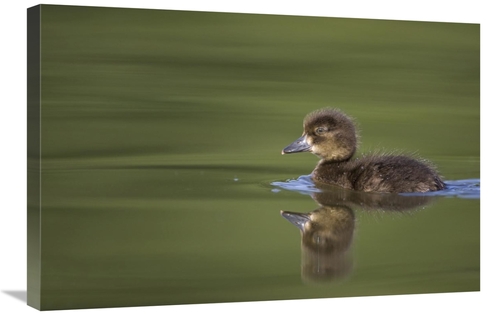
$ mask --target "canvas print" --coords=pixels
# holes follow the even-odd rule
[[[383,20],[50,5],[28,8],[28,305],[43,310],[348,297],[480,291],[480,149],[479,136],[480,47],[479,24]]]

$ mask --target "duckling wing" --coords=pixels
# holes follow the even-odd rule
[[[385,192],[395,193],[410,192],[423,192],[439,190],[444,188],[444,184],[435,170],[429,165],[419,160],[410,157],[398,155],[392,156],[369,156],[358,160],[356,165],[352,170],[351,175],[352,185],[354,190]]]

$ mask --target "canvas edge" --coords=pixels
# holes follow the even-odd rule
[[[32,307],[39,310],[41,309],[41,183],[41,134],[40,130],[41,124],[41,100],[40,98],[41,92],[41,7],[42,6],[38,5],[27,9],[27,304]]]

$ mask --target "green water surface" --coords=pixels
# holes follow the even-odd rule
[[[372,211],[353,208],[355,228],[351,246],[352,268],[342,279],[319,284],[306,281],[301,272],[301,232],[280,215],[280,210],[309,213],[319,206],[310,196],[286,190],[274,192],[270,182],[296,178],[310,173],[318,159],[310,154],[282,156],[280,150],[301,135],[303,116],[316,108],[335,106],[354,117],[361,131],[361,153],[373,150],[413,152],[434,162],[446,180],[479,178],[479,25],[352,19],[100,8],[42,5],[41,26],[41,135],[42,139],[41,308],[50,309],[240,301],[464,291],[479,291],[479,199],[440,198],[427,206],[406,212]]]

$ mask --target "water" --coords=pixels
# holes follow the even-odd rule
[[[451,180],[445,181],[446,188],[442,190],[438,191],[423,193],[402,193],[403,196],[436,196],[451,197],[455,196],[459,198],[478,199],[480,198],[480,179],[466,179],[462,180]],[[316,185],[312,179],[311,175],[304,175],[297,178],[289,180],[272,182],[271,185],[279,188],[274,188],[270,191],[277,193],[284,189],[292,191],[296,191],[303,194],[310,194],[326,190],[316,186]],[[334,186],[332,189],[336,189]]]
[[[44,6],[42,10],[42,126],[42,307],[46,309],[263,300],[464,291],[479,291],[479,25],[311,18]],[[312,154],[281,156],[281,150],[301,134],[303,115],[324,106],[337,106],[355,119],[361,130],[361,154],[372,150],[413,152],[435,163],[449,187],[446,191],[423,196],[400,196],[392,198],[337,189],[327,192],[318,190],[307,176],[318,161]],[[306,224],[308,219],[326,224]]]

